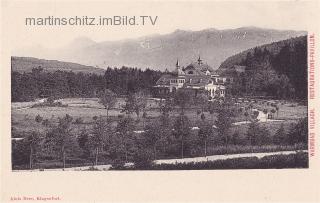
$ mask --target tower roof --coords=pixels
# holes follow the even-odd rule
[[[203,64],[202,63],[202,60],[200,56],[200,54],[198,59],[199,60],[197,60],[199,65]]]
[[[180,67],[179,60],[177,58],[176,67]]]

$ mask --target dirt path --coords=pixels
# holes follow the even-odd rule
[[[277,151],[279,152],[275,152],[257,153],[247,153],[237,154],[219,155],[215,155],[204,157],[197,157],[191,158],[177,159],[157,160],[154,162],[157,164],[172,164],[181,163],[200,162],[210,161],[221,160],[232,159],[236,158],[253,157],[261,158],[266,156],[275,155],[284,155],[293,154],[297,152],[295,151]],[[307,152],[307,150],[303,150],[303,152]]]
[[[185,158],[183,159],[169,159],[157,160],[156,159],[155,164],[170,164],[185,163],[196,162],[194,163],[210,161],[222,160],[238,158],[253,157],[262,158],[266,156],[275,155],[283,155],[294,154],[298,152],[296,151],[279,151],[277,152],[255,153],[230,154],[226,155],[215,155],[204,157]],[[84,171],[92,169],[92,166],[83,166],[81,167],[77,167],[65,168],[64,170],[60,168],[58,169],[45,169],[42,171]],[[94,167],[94,169],[99,171],[108,170],[109,170],[111,166],[110,164],[108,165],[99,165]],[[40,171],[39,169],[36,169],[32,170],[12,170],[15,172],[35,172]],[[129,166],[133,165],[133,163],[128,163],[125,165]],[[302,150],[303,152],[307,152],[307,150]]]

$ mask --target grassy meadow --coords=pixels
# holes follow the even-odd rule
[[[83,157],[83,153],[77,142],[77,138],[80,134],[82,129],[91,129],[94,123],[94,117],[106,117],[108,111],[99,102],[98,98],[69,98],[58,100],[63,106],[37,106],[32,103],[28,105],[16,103],[12,103],[12,138],[23,138],[26,132],[37,131],[45,135],[49,128],[58,124],[58,118],[62,118],[67,114],[73,118],[72,129],[73,138],[71,142],[72,148],[68,150],[67,167],[89,165],[93,162]],[[302,144],[294,145],[276,145],[272,143],[266,143],[261,146],[250,146],[246,141],[246,134],[248,130],[249,122],[239,125],[232,125],[229,132],[232,136],[232,144],[225,146],[219,142],[216,136],[212,137],[209,141],[207,147],[207,155],[228,154],[266,152],[298,150],[307,149],[307,146]],[[270,140],[282,124],[287,132],[292,125],[297,123],[299,119],[307,116],[307,106],[294,102],[278,101],[277,105],[279,109],[273,118],[282,121],[272,122],[261,122],[259,125],[266,127],[270,133]],[[156,119],[160,116],[158,101],[154,99],[149,99],[147,106],[146,117],[137,119],[137,115],[133,114],[131,116],[135,121],[135,132],[143,131],[145,125]],[[203,149],[198,139],[198,129],[193,127],[186,149],[188,157],[192,157],[203,156]],[[37,168],[50,168],[61,167],[61,162],[58,155],[51,157],[46,157],[46,152],[43,152],[35,165]],[[120,118],[126,116],[120,109],[125,102],[124,98],[117,98],[117,102],[114,108],[110,110],[108,114],[112,124],[115,127]],[[255,109],[259,110],[268,109],[269,113],[274,107],[262,100],[253,102],[241,102],[237,104],[237,108],[246,108],[251,104],[251,109]],[[191,106],[185,110],[185,115],[190,119],[191,127],[199,126],[201,121],[197,106]],[[210,114],[209,112],[204,112],[205,119],[213,125],[217,118],[217,113]],[[159,154],[158,159],[175,158],[179,157],[173,148],[173,153],[169,154]],[[248,117],[244,116],[243,112],[239,112],[233,120],[235,122],[248,121]],[[108,164],[110,161],[107,154],[102,152],[99,160],[99,164]],[[170,114],[170,122],[174,122],[175,117],[179,115],[180,109],[176,106]],[[35,119],[38,115],[48,122],[45,125],[41,122],[36,122]],[[24,168],[27,166],[15,166],[15,168]]]

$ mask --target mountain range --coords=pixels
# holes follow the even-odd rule
[[[138,38],[115,41],[96,42],[89,38],[85,37],[77,38],[64,47],[57,49],[49,49],[39,46],[26,48],[14,51],[12,55],[19,56],[24,56],[58,60],[71,62],[104,69],[108,67],[119,67],[123,66],[136,67],[143,69],[148,68],[159,70],[174,70],[176,59],[179,59],[181,65],[185,66],[196,60],[200,55],[204,62],[211,66],[213,69],[217,69],[224,60],[233,55],[251,48],[307,34],[307,32],[303,31],[282,30],[266,29],[254,27],[241,27],[243,28],[221,30],[215,29],[208,29],[197,31],[177,30],[172,33],[161,35],[157,34]]]

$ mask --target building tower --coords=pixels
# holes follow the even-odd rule
[[[201,57],[200,59],[200,54],[198,60],[198,65],[202,65],[203,63]]]
[[[176,71],[178,75],[180,75],[184,74],[180,66],[179,61],[177,58],[176,67]]]

